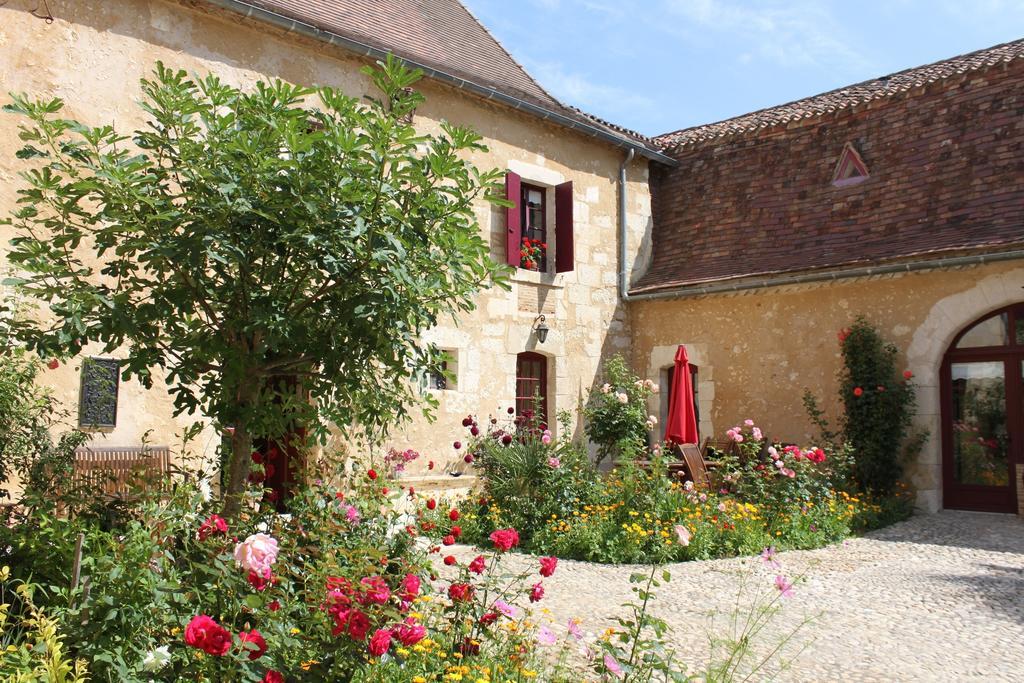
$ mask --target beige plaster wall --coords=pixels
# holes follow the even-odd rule
[[[811,285],[754,290],[741,294],[631,303],[634,366],[657,382],[660,370],[671,364],[676,344],[685,343],[710,391],[701,386],[702,437],[712,433],[721,438],[725,430],[744,419],[753,418],[772,439],[808,443],[817,435],[801,404],[805,388],[813,390],[831,419],[839,413],[837,373],[841,365],[837,333],[861,313],[897,346],[918,387],[917,425],[931,433],[918,461],[910,466],[911,480],[918,490],[918,506],[932,511],[941,508],[941,458],[938,373],[943,356],[956,333],[988,311],[1024,300],[1024,268],[1019,261],[1002,263]]]
[[[440,464],[457,459],[450,442],[462,436],[459,420],[469,412],[486,414],[508,406],[514,398],[515,357],[520,351],[535,350],[549,356],[552,412],[575,407],[594,383],[601,359],[614,352],[629,352],[629,321],[616,296],[617,171],[624,152],[590,138],[475,98],[432,81],[420,84],[428,100],[415,115],[415,126],[425,131],[436,132],[442,119],[471,126],[483,135],[491,151],[472,156],[472,162],[484,167],[512,168],[527,181],[550,186],[569,180],[574,181],[576,270],[562,275],[525,273],[513,280],[511,292],[493,290],[480,296],[478,311],[429,331],[427,339],[455,352],[458,370],[457,389],[436,392],[441,405],[436,425],[420,419],[395,435],[394,446],[416,448]],[[260,79],[277,78],[299,83],[333,85],[355,96],[368,92],[368,80],[357,71],[365,63],[329,47],[275,34],[257,25],[244,25],[228,15],[213,15],[164,0],[51,0],[49,6],[57,20],[50,25],[29,15],[35,0],[12,0],[0,7],[0,74],[5,90],[64,98],[67,115],[91,124],[111,124],[123,131],[140,125],[138,78],[148,75],[156,61],[195,72],[214,71],[228,83],[248,87]],[[185,419],[172,420],[170,399],[161,386],[147,392],[130,382],[122,388],[117,428],[102,437],[110,445],[135,445],[148,430],[152,441],[172,444]],[[629,261],[643,265],[649,258],[650,203],[646,162],[634,161],[628,168]],[[17,117],[0,115],[0,214],[13,207],[20,163],[15,161]],[[502,212],[481,204],[478,211],[483,233],[490,238],[495,259],[504,256],[504,220]],[[45,375],[67,406],[77,407],[78,362]],[[531,327],[542,311],[552,331],[545,344],[538,346]],[[214,438],[207,432],[198,447],[212,453]],[[0,265],[10,230],[0,228]]]

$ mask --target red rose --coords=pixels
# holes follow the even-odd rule
[[[482,625],[489,625],[495,622],[499,617],[499,613],[495,612],[488,612],[481,616],[479,623]]]
[[[517,531],[513,528],[497,530],[491,533],[489,538],[499,551],[506,552],[519,544],[519,536]]]
[[[458,539],[461,535],[462,532],[461,527],[456,525],[451,527],[451,534],[454,538]]]
[[[395,635],[402,644],[407,647],[414,645],[423,639],[426,634],[426,630],[424,626],[418,623],[411,617],[406,619],[404,623],[399,625],[395,630]]]
[[[907,380],[912,379],[913,375],[912,371],[908,370],[904,370],[903,375],[904,379]]]
[[[361,641],[365,639],[370,627],[370,623],[369,618],[365,614],[358,610],[353,609],[349,611],[347,622],[347,631],[351,638]]]
[[[52,359],[47,363],[47,367],[51,370],[55,370],[59,368],[60,364],[58,360],[56,359]]]
[[[454,583],[449,586],[448,593],[449,598],[454,602],[463,602],[468,601],[472,598],[473,592],[473,588],[470,584],[462,583]]]
[[[457,561],[455,557],[451,555],[447,555],[443,560],[444,564],[448,566],[453,566],[457,564]]]
[[[558,561],[557,557],[541,557],[539,561],[540,563],[540,572],[541,576],[546,577],[552,576],[556,569]]]
[[[228,526],[225,520],[216,514],[212,514],[199,526],[198,535],[199,540],[205,540],[210,536],[216,534],[225,534],[228,530]]]
[[[267,644],[264,638],[255,628],[247,632],[243,631],[238,634],[239,640],[243,649],[248,651],[248,657],[250,661],[255,660],[262,656],[267,651]],[[255,647],[246,646],[250,644]]]
[[[227,653],[231,646],[232,638],[231,634],[210,617],[206,615],[199,615],[192,618],[186,627],[184,636],[186,644],[201,650],[211,655],[222,656]]]
[[[432,498],[427,501],[426,506],[428,510],[433,510],[436,508],[437,504],[436,500]]]
[[[407,574],[402,581],[402,591],[401,598],[404,600],[411,601],[418,595],[421,585],[420,578],[414,574]]]
[[[531,591],[529,598],[530,602],[538,602],[543,598],[544,594],[544,589],[541,583],[537,582],[539,583],[533,585]]]
[[[365,591],[363,599],[363,603],[385,604],[390,597],[390,590],[384,579],[378,576],[372,576],[361,578],[360,583]]]
[[[451,521],[457,521],[461,515],[457,509],[453,509],[449,512],[448,516]]]
[[[472,464],[475,460],[475,456],[471,453],[467,453],[463,458],[464,462],[468,464]]]
[[[860,387],[855,387],[853,390],[853,394],[858,397],[862,396],[864,392],[863,393],[863,389]]]
[[[368,648],[371,655],[379,657],[385,654],[390,647],[392,635],[391,631],[387,629],[377,629],[374,633],[370,640]]]
[[[285,683],[285,680],[283,676],[280,672],[273,670],[268,670],[261,682],[259,683]]]
[[[254,570],[249,570],[247,577],[247,581],[254,590],[259,591],[263,591],[273,583],[271,571],[268,567],[263,575],[260,574]]]
[[[473,423],[472,416],[468,416],[462,420],[462,426],[465,427],[470,427]]]
[[[478,574],[482,574],[485,569],[485,558],[481,555],[470,562],[468,566],[469,571]]]
[[[281,606],[279,601],[275,599],[268,604],[268,608],[271,612],[275,612],[279,610]]]
[[[442,540],[442,544],[448,546],[455,544],[455,536],[450,534],[445,536]]]
[[[375,480],[379,477],[377,473],[374,469],[370,469],[367,471],[367,475],[370,480]]]

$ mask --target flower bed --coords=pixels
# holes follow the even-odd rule
[[[494,529],[512,525],[525,530],[524,547],[531,552],[596,562],[627,563],[704,559],[760,552],[765,547],[812,549],[904,518],[912,512],[911,493],[902,485],[890,496],[878,497],[856,492],[850,480],[851,459],[847,449],[769,445],[751,419],[729,430],[728,435],[737,445],[738,454],[722,458],[714,487],[701,488],[669,477],[665,458],[656,453],[642,468],[626,457],[608,476],[599,475],[579,445],[553,439],[547,427],[527,415],[480,421],[469,415],[462,423],[472,434],[464,447],[483,477],[483,492],[473,500],[459,503],[464,512],[460,530],[469,542],[480,542]],[[682,524],[694,540],[686,546],[677,543],[673,529]]]

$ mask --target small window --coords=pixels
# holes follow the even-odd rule
[[[832,184],[837,187],[844,187],[856,184],[868,179],[869,175],[867,167],[860,155],[851,143],[847,143],[844,147],[834,171]]]
[[[532,352],[524,352],[517,355],[516,376],[516,414],[517,418],[525,419],[533,415],[546,425],[550,424],[548,418],[548,397],[547,393],[548,375],[547,367],[548,359],[543,355]]]
[[[525,269],[543,272],[547,271],[547,250],[546,193],[544,188],[523,183],[521,187],[521,199],[520,203],[522,234],[520,267]]]
[[[428,374],[428,388],[436,391],[456,390],[458,377],[457,351],[449,349],[441,350],[445,355],[438,370],[432,371]]]
[[[86,358],[82,362],[79,407],[79,425],[83,428],[111,428],[116,426],[118,395],[120,374],[118,361],[114,359]]]

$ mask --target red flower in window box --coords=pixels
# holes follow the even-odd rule
[[[540,265],[544,258],[547,248],[546,243],[536,240],[532,240],[528,238],[522,238],[520,253],[521,258],[520,263],[520,267],[530,270],[540,270]]]

